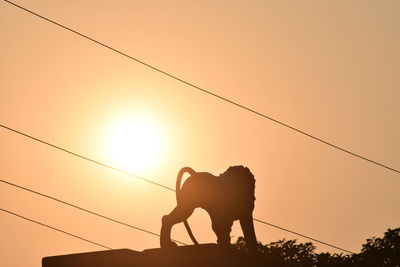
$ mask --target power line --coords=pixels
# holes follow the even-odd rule
[[[99,217],[110,221],[116,223],[129,227],[133,229],[138,230],[158,237],[161,236],[157,233],[152,232],[132,225],[109,217],[89,210],[59,199],[54,197],[31,189],[2,179],[0,179],[0,182],[27,191],[58,202],[80,210],[85,212]],[[177,240],[172,240],[183,245],[188,245],[184,243]]]
[[[158,183],[154,182],[150,180],[134,174],[114,167],[109,165],[92,159],[82,155],[78,154],[66,149],[50,143],[46,141],[36,138],[32,136],[19,131],[1,124],[0,123],[0,127],[4,128],[8,130],[29,138],[34,140],[62,151],[68,153],[72,155],[91,162],[104,167],[111,169],[130,176],[158,186],[163,188],[174,192],[175,190],[174,189]]]
[[[351,254],[355,254],[354,252],[341,248],[331,244],[325,242],[299,233],[282,227],[266,222],[265,221],[254,218],[253,220],[260,223],[279,229],[283,230],[290,233],[300,236],[313,241],[320,243],[333,248],[346,252]]]
[[[97,161],[70,151],[66,149],[60,147],[27,134],[1,124],[0,126],[6,129],[11,131],[39,142],[68,153],[75,156],[89,161],[97,164],[101,166],[115,170],[123,173],[130,176],[141,180],[161,187],[169,190],[175,192],[175,190],[166,186],[153,182],[149,180],[124,171],[102,163]],[[254,218],[255,221],[274,227],[278,229],[286,231],[306,238],[310,239],[314,241],[331,247],[337,249],[347,252],[350,250],[342,249],[333,245],[327,243],[295,232],[269,223],[258,219]],[[30,191],[32,190],[27,190]]]
[[[242,109],[269,120],[294,131],[326,145],[363,160],[376,165],[387,169],[400,174],[400,170],[394,168],[363,156],[341,147],[330,142],[324,140],[314,135],[308,133],[295,127],[266,115],[253,109],[236,102],[216,93],[212,92],[176,76],[138,59],[93,38],[79,32],[73,29],[55,21],[43,16],[17,4],[7,0],[3,0],[6,2],[16,7],[40,18],[44,20],[60,27],[97,44],[145,66],[178,81],[202,92],[217,98],[223,101],[231,104]]]
[[[113,249],[109,247],[93,241],[87,239],[76,235],[59,229],[51,226],[34,220],[23,216],[13,212],[7,210],[2,208],[0,208],[0,211],[2,211],[18,217],[26,220],[30,222],[35,223],[48,228],[62,233],[73,237],[87,242],[107,249],[111,250]]]

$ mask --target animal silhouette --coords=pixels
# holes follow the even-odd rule
[[[187,222],[187,220],[193,212],[195,208],[201,207],[207,211],[212,221],[212,228],[217,237],[217,243],[220,245],[229,245],[231,228],[234,221],[239,220],[247,245],[250,250],[254,250],[257,244],[252,215],[255,199],[255,180],[253,175],[247,167],[239,166],[234,166],[227,169],[224,173],[217,177],[207,172],[196,172],[189,167],[182,168],[178,174],[176,184],[176,191],[177,205],[171,213],[162,217],[162,223],[160,239],[160,244],[162,248],[176,246],[171,240],[170,235],[172,226],[180,222],[184,222],[186,228],[193,242],[198,244]],[[181,188],[182,175],[186,172],[190,174]]]

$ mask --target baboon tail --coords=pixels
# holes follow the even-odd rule
[[[178,201],[180,189],[181,189],[181,183],[182,177],[186,172],[192,175],[196,173],[192,168],[188,167],[184,167],[179,171],[176,182],[176,197],[177,201]]]
[[[186,172],[192,175],[196,173],[192,168],[188,167],[184,167],[179,171],[176,182],[176,197],[178,205],[179,205],[180,193],[181,187],[181,183],[182,177]],[[193,234],[191,229],[186,219],[183,222],[186,229],[192,241],[195,245],[199,245],[198,241],[196,239]]]

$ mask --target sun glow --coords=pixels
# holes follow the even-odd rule
[[[113,164],[119,168],[129,171],[136,172],[144,172],[155,166],[157,162],[160,158],[163,152],[164,144],[160,130],[155,126],[157,125],[148,119],[142,118],[128,118],[130,119],[121,120],[114,125],[110,131],[108,139],[108,154],[110,154]]]

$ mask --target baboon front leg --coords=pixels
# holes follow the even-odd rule
[[[225,246],[230,245],[231,238],[230,235],[231,229],[233,222],[234,221],[222,218],[218,218],[212,217],[212,228],[215,233],[217,236],[217,244]]]
[[[247,246],[248,246],[249,250],[256,250],[257,246],[257,242],[255,233],[252,215],[252,213],[248,213],[250,214],[245,215],[240,218],[240,222],[241,226]]]
[[[175,207],[173,211],[168,215],[163,216],[162,220],[162,224],[160,236],[160,245],[162,248],[176,246],[176,244],[175,243],[171,241],[171,236],[170,238],[172,226],[187,219],[193,212],[195,208],[179,206]]]

